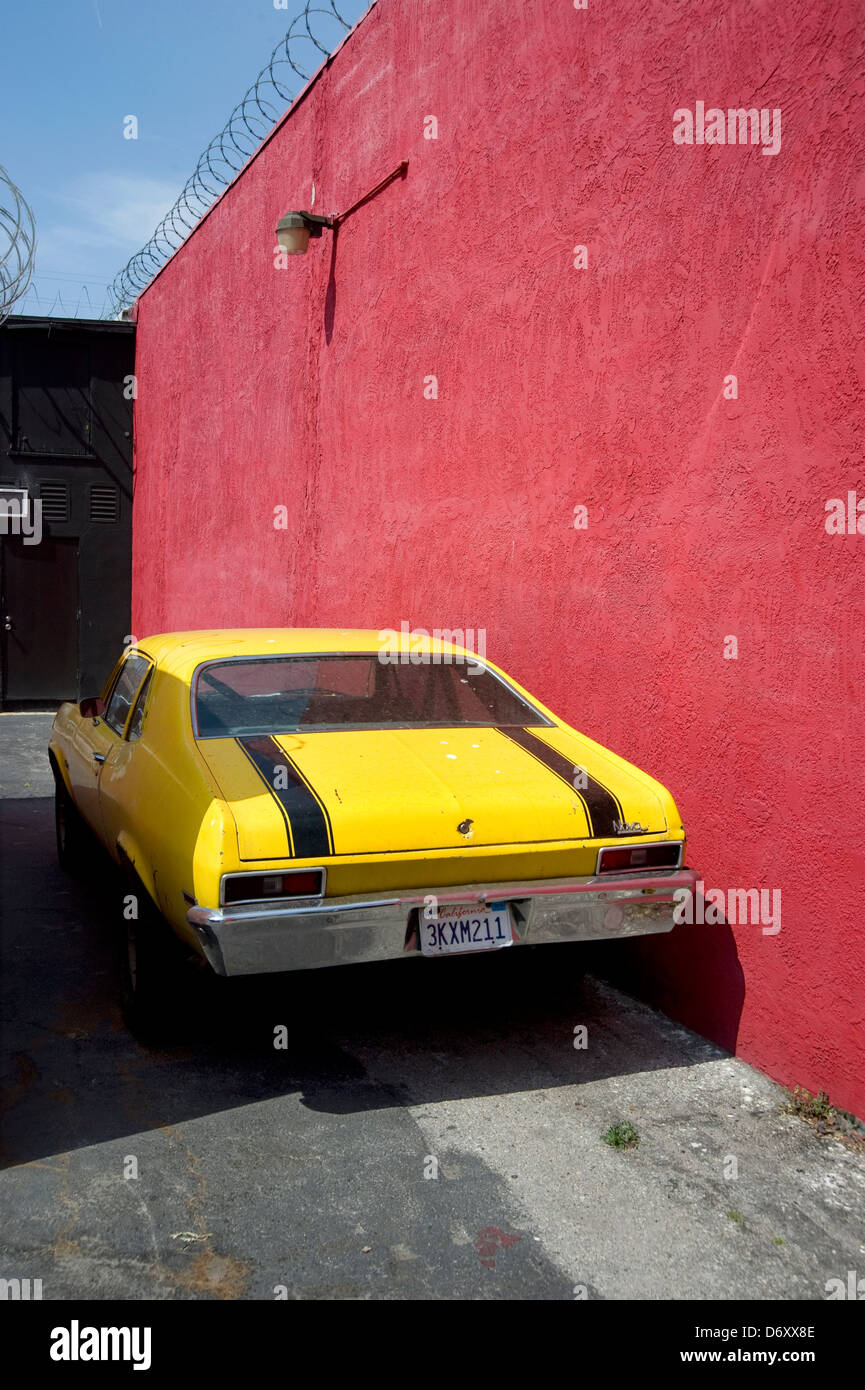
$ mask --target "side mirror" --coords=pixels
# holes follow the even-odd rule
[[[82,718],[98,718],[104,711],[105,706],[103,700],[99,697],[88,697],[81,700],[79,704],[79,711]]]

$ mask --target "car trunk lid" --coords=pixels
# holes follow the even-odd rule
[[[505,728],[458,728],[336,731],[202,740],[197,744],[236,820],[241,859],[248,861],[287,858],[310,860],[375,853],[418,853],[443,849],[605,838],[621,833],[614,826],[638,823],[642,832],[662,832],[667,829],[662,805],[648,781],[605,758],[590,741],[555,727]]]

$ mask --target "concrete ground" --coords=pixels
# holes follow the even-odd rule
[[[784,1093],[759,1073],[589,974],[579,945],[437,962],[413,961],[288,977],[204,984],[190,993],[188,1036],[172,1049],[148,1050],[128,1036],[117,1009],[114,961],[118,901],[98,863],[83,884],[61,874],[54,857],[51,781],[44,755],[50,715],[0,715],[3,1077],[0,1278],[42,1278],[44,1298],[354,1299],[824,1299],[827,1280],[865,1272],[865,1158],[783,1111]],[[616,1151],[601,1136],[620,1122],[631,1122],[641,1138],[636,1149]],[[274,1049],[274,1029],[286,1025],[287,1047]],[[587,1048],[573,1047],[578,1026],[587,1027]]]

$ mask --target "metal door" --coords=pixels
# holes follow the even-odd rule
[[[23,534],[0,536],[0,659],[2,663],[2,704],[5,709],[51,707],[64,700],[78,698],[78,540],[43,536],[38,544],[28,544]]]

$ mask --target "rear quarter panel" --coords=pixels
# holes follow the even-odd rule
[[[605,761],[611,769],[611,789],[621,796],[626,796],[631,779],[635,778],[659,798],[664,812],[670,839],[684,834],[681,816],[672,795],[669,790],[648,773],[566,723],[552,710],[543,705],[536,696],[491,662],[486,662],[491,669],[496,671],[510,684],[543,713],[549,717],[559,729],[570,735]],[[622,843],[628,843],[628,837],[622,837]],[[614,775],[617,771],[620,778],[616,781]]]
[[[237,847],[234,823],[192,739],[188,684],[157,666],[148,699],[141,738],[124,746],[103,773],[101,793],[106,832],[130,863],[176,933],[198,951],[198,940],[185,921],[190,899],[215,906],[218,901],[220,875],[237,864]]]

